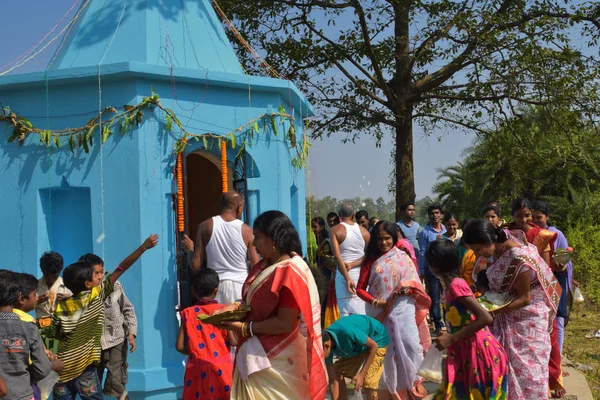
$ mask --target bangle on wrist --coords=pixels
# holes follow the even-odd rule
[[[124,272],[128,269],[121,267],[120,264],[117,268],[117,270],[119,270],[123,272]]]
[[[252,320],[249,324],[249,326],[250,336],[253,337],[255,336],[253,330],[253,322]]]

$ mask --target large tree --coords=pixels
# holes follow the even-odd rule
[[[470,129],[486,134],[502,119],[517,115],[518,105],[523,103],[564,108],[574,108],[596,115],[597,105],[597,51],[587,52],[586,46],[597,46],[600,29],[600,5],[596,2],[553,0],[432,0],[428,1],[410,0],[220,0],[221,7],[234,21],[245,40],[265,56],[265,60],[299,85],[319,109],[314,131],[315,136],[346,132],[349,140],[360,134],[373,135],[378,146],[386,134],[390,133],[394,143],[392,151],[395,163],[395,196],[397,206],[415,199],[413,159],[413,123],[420,123],[426,132],[447,127]],[[240,45],[239,54],[247,69],[254,72],[262,67]],[[577,36],[579,49],[574,48],[572,36]]]

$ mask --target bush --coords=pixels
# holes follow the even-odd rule
[[[597,303],[600,303],[600,253],[597,248],[600,243],[600,225],[594,224],[580,224],[568,231],[567,238],[570,246],[574,248],[575,252],[573,263],[574,277],[581,285],[581,289],[587,299]]]

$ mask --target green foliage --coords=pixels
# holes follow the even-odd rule
[[[504,218],[509,219],[510,201],[520,196],[533,200],[544,199],[549,203],[551,210],[551,222],[565,233],[570,244],[577,253],[574,263],[575,275],[583,285],[588,297],[600,302],[600,256],[597,251],[597,245],[600,241],[600,177],[600,136],[593,123],[576,112],[542,108],[532,108],[521,111],[521,116],[504,124],[494,134],[479,137],[474,146],[465,151],[463,162],[440,171],[439,180],[432,189],[446,211],[457,213],[461,217],[480,217],[480,209],[488,200],[498,200],[502,203]]]
[[[480,136],[472,147],[464,151],[464,162],[441,170],[433,191],[446,210],[459,214],[461,218],[470,217],[480,217],[481,208],[487,201],[498,200],[502,204],[504,216],[508,216],[510,204],[514,198],[521,196],[532,199],[546,199],[552,207],[556,225],[563,226],[576,224],[581,218],[579,211],[575,211],[574,204],[580,204],[580,209],[585,209],[591,194],[600,190],[600,151],[600,136],[592,124],[578,113],[547,108],[529,108],[521,110],[520,116],[505,123],[493,134]]]
[[[585,224],[583,223],[568,230],[567,235],[570,246],[574,248],[576,252],[573,260],[574,270],[574,278],[581,283],[584,296],[588,299],[600,303],[600,256],[597,245],[600,241],[600,224]]]
[[[436,200],[428,196],[415,202],[416,216],[415,218],[420,225],[423,226],[429,222],[429,218],[427,212],[427,208],[432,204],[436,203]]]
[[[366,210],[370,218],[375,217],[381,220],[396,222],[395,217],[395,202],[391,201],[387,202],[381,197],[375,200],[371,198],[364,198],[356,197],[352,199],[345,199],[339,200],[331,196],[327,196],[321,199],[315,199],[313,195],[306,199],[307,220],[307,224],[310,225],[310,220],[317,215],[325,219],[328,213],[333,212],[338,213],[342,204],[349,202],[354,206],[356,211],[361,210]]]
[[[99,116],[89,120],[84,126],[57,130],[42,130],[33,126],[30,121],[23,117],[18,116],[7,107],[3,107],[0,114],[0,121],[12,126],[13,130],[7,142],[17,141],[22,146],[29,135],[38,135],[41,143],[47,146],[54,144],[58,149],[61,145],[61,137],[67,138],[71,152],[82,148],[85,153],[89,153],[96,129],[101,132],[100,140],[104,144],[117,128],[123,134],[141,125],[144,118],[144,110],[150,107],[163,111],[165,120],[164,127],[167,132],[173,132],[173,122],[177,126],[179,135],[174,145],[175,154],[184,152],[190,139],[203,142],[204,148],[209,149],[213,142],[217,141],[220,147],[221,140],[227,140],[233,150],[241,139],[241,146],[238,156],[242,154],[246,148],[251,146],[255,133],[259,133],[258,122],[262,120],[265,134],[267,133],[266,120],[270,120],[272,133],[277,136],[277,126],[285,123],[289,124],[288,132],[284,140],[288,145],[289,150],[295,155],[291,161],[292,166],[298,169],[304,168],[307,164],[310,146],[309,139],[305,129],[300,145],[297,137],[293,117],[287,114],[281,105],[278,113],[263,114],[225,135],[206,133],[197,134],[187,131],[172,109],[164,107],[161,103],[159,95],[152,90],[150,96],[144,97],[138,105],[124,105],[122,112],[113,107],[106,107]]]

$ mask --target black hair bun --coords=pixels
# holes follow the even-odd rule
[[[496,227],[495,230],[497,238],[497,242],[499,243],[503,243],[507,241],[508,240],[508,236],[506,231],[505,230],[502,226],[498,226],[500,227]]]

